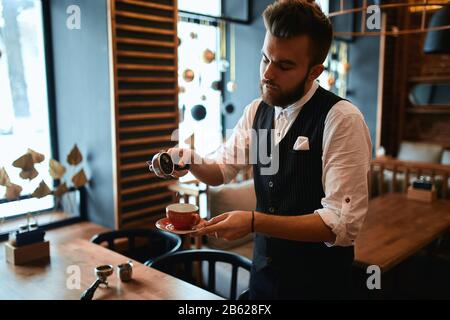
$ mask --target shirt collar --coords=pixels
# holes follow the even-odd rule
[[[283,108],[281,107],[275,106],[275,118],[277,121],[280,117],[282,113],[283,110],[284,112],[286,117],[288,118],[294,113],[297,111],[300,111],[303,106],[309,101],[316,91],[320,84],[316,81],[314,81],[311,87],[307,93],[301,98],[297,101],[287,107]]]

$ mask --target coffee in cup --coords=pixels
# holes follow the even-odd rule
[[[197,224],[200,222],[199,209],[196,205],[185,203],[176,203],[178,204],[173,204],[166,207],[166,215],[172,225],[175,229],[182,230],[189,230],[193,228]]]

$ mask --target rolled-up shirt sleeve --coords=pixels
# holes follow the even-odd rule
[[[249,160],[249,152],[252,136],[252,130],[253,120],[257,109],[262,99],[256,99],[245,107],[243,114],[236,125],[227,139],[215,152],[214,152],[206,157],[218,164],[222,174],[224,183],[228,183],[237,175],[240,170],[248,168],[251,164]]]
[[[362,115],[357,108],[346,101],[341,101],[339,106],[334,106],[329,113],[325,122],[323,145],[323,155],[322,159],[323,165],[322,181],[324,189],[325,197],[321,199],[322,208],[315,211],[336,236],[334,243],[326,243],[327,246],[348,246],[353,245],[365,218],[368,208],[368,201],[369,175],[372,147],[369,132]]]

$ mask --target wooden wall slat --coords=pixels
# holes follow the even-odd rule
[[[134,44],[151,46],[166,47],[170,48],[173,47],[177,47],[177,44],[175,43],[165,41],[153,40],[138,39],[134,38],[117,37],[116,40],[117,43]]]
[[[128,115],[122,115],[117,118],[120,120],[132,120],[151,119],[160,119],[169,118],[171,119],[177,116],[176,115],[175,113],[167,112],[165,113],[157,113],[138,115],[132,115],[134,114]]]
[[[134,31],[144,33],[156,34],[163,35],[173,35],[176,33],[172,30],[162,29],[148,27],[142,26],[136,26],[128,24],[122,24],[124,23],[120,24],[116,25],[117,30]]]
[[[123,107],[137,107],[141,106],[142,107],[161,106],[170,106],[175,105],[176,102],[173,100],[169,101],[135,101],[119,102],[120,106]]]
[[[173,19],[149,14],[145,14],[130,12],[118,10],[116,10],[116,16],[126,17],[140,19],[148,21],[165,22],[173,22]]]
[[[166,188],[175,182],[172,180],[161,180],[148,170],[147,161],[156,153],[176,144],[171,140],[173,131],[178,128],[178,79],[177,50],[178,46],[177,27],[177,5],[176,0],[155,1],[149,0],[109,0],[111,4],[111,21],[113,45],[115,102],[114,118],[115,118],[117,204],[116,227],[121,228],[137,227],[153,222],[163,214],[167,205],[173,200],[173,192]]]
[[[174,59],[176,55],[172,54],[156,53],[147,52],[127,51],[120,50],[119,52],[118,50],[118,56],[132,57],[141,58],[151,58],[170,59]]]
[[[122,95],[134,95],[138,94],[145,95],[161,95],[172,94],[172,95],[177,93],[177,89],[124,89],[120,90],[119,88],[119,94]]]
[[[163,77],[159,78],[155,77],[144,77],[140,76],[142,77],[118,77],[118,81],[120,82],[137,83],[149,83],[156,82],[160,83],[162,82],[175,83],[177,79],[170,77]]]
[[[149,154],[155,154],[159,152],[160,150],[160,148],[155,148],[153,149],[149,149],[134,151],[122,152],[122,159],[125,159],[131,157],[147,156]]]
[[[149,190],[157,188],[166,187],[174,183],[171,181],[164,181],[162,182],[154,183],[154,184],[147,186],[147,185],[129,188],[125,190],[124,190],[122,194],[125,195],[131,194],[136,192]]]
[[[151,8],[157,9],[171,11],[175,11],[174,6],[166,5],[144,1],[130,0],[116,0],[117,3],[122,3],[134,5]]]
[[[168,205],[165,203],[163,204],[161,204],[146,208],[133,211],[125,213],[124,216],[124,218],[130,218],[140,216],[144,216],[148,215],[148,212],[164,209]]]

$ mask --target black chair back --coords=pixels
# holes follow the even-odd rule
[[[178,251],[182,244],[182,240],[178,235],[154,229],[124,229],[97,234],[91,238],[91,242],[98,244],[107,243],[108,249],[119,252],[134,260],[143,263],[174,252]],[[124,239],[128,240],[118,244],[118,239]],[[138,241],[142,239],[146,241]]]
[[[230,293],[227,299],[236,300],[237,295],[238,273],[238,269],[242,268],[250,272],[252,263],[248,258],[230,252],[218,250],[185,250],[166,255],[155,260],[146,262],[145,264],[166,273],[195,285],[200,286],[213,293],[218,294],[216,287],[216,262],[228,263],[232,268],[230,283]],[[208,262],[208,275],[204,285],[195,278],[193,262]],[[240,298],[249,296],[245,294]]]

